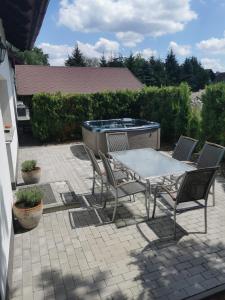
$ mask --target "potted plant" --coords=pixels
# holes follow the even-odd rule
[[[36,186],[35,188],[23,189],[19,190],[16,194],[16,201],[13,206],[13,212],[21,226],[26,229],[31,229],[37,226],[39,222],[42,215],[43,209],[43,194]]]
[[[27,160],[23,162],[21,168],[22,173],[22,177],[24,181],[25,184],[31,184],[38,183],[40,179],[41,174],[41,170],[40,167],[37,167],[37,161],[35,160]]]

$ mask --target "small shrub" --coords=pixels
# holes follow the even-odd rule
[[[28,172],[32,171],[36,168],[37,162],[36,160],[27,160],[23,162],[21,166],[21,170],[24,172]]]
[[[37,188],[32,188],[28,189],[23,189],[19,190],[16,194],[17,199],[16,204],[19,206],[26,208],[30,208],[34,207],[39,204],[43,198],[43,193]]]

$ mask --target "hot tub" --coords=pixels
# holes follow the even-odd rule
[[[127,132],[129,144],[130,149],[147,148],[153,148],[157,150],[160,148],[160,124],[155,122],[145,121],[147,120],[125,118],[121,119],[101,120],[86,121],[83,123],[82,130],[83,140],[86,145],[93,150],[97,156],[100,149],[103,153],[107,153],[106,133],[113,132]]]

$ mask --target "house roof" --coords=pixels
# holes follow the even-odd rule
[[[218,82],[225,81],[225,72],[221,72],[219,73],[220,72],[216,73],[216,75],[214,81],[214,82]]]
[[[3,21],[3,25],[7,41],[17,48],[21,50],[28,50],[32,48],[41,27],[48,4],[50,0],[0,0],[0,17]]]
[[[16,65],[15,69],[17,92],[18,95],[31,95],[42,92],[54,93],[59,91],[63,93],[92,93],[106,91],[127,90],[136,90],[141,89],[143,85],[140,82],[127,68],[113,68],[105,67],[107,68],[87,67],[64,67],[28,65]]]

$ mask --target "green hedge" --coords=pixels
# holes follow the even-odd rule
[[[163,141],[168,142],[174,141],[178,138],[180,134],[187,134],[189,130],[191,117],[190,102],[190,91],[187,84],[182,84],[178,87],[164,87],[160,88],[154,87],[148,87],[136,92],[128,91],[110,92],[80,95],[76,94],[72,95],[63,95],[59,93],[51,95],[49,94],[37,94],[33,96],[32,103],[32,125],[34,135],[42,141],[63,141],[79,136],[81,132],[81,124],[84,120],[122,118],[124,117],[141,118],[148,120],[159,122],[161,125],[161,132]]]
[[[189,88],[186,84],[182,84],[178,87],[164,87],[160,88],[154,87],[150,87],[142,90],[142,91],[139,95],[139,101],[138,105],[140,108],[140,117],[149,120],[159,122],[161,125],[161,129],[162,141],[167,142],[176,141],[178,137],[182,134],[187,134],[190,120],[191,116],[190,103],[190,92]]]
[[[207,86],[205,93],[202,96],[203,105],[202,110],[202,140],[208,140],[225,146],[225,83],[218,83],[211,85]]]

